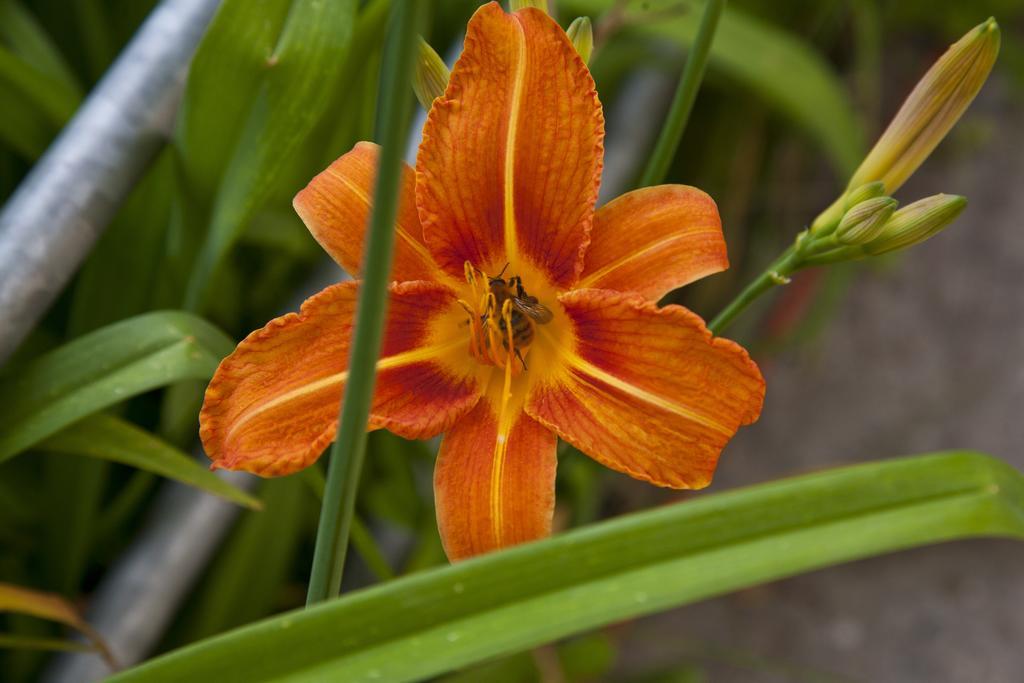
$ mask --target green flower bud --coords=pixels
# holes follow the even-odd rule
[[[510,0],[510,10],[514,12],[524,8],[531,7],[539,9],[549,14],[548,4],[547,0]]]
[[[577,17],[570,25],[567,31],[567,35],[581,57],[584,63],[588,63],[593,49],[593,33],[591,21],[588,17]]]
[[[858,203],[846,212],[835,231],[835,237],[840,243],[848,245],[864,244],[873,240],[881,234],[887,223],[894,213],[898,204],[896,200],[890,197],[875,197]]]
[[[922,242],[939,232],[953,221],[966,207],[966,198],[955,195],[938,194],[915,202],[895,212],[875,239],[864,245],[865,252],[875,255],[896,250]]]
[[[848,211],[849,209],[865,201],[878,197],[882,197],[886,194],[884,184],[880,181],[870,182],[853,189],[846,194],[844,200],[844,209]]]
[[[867,182],[879,180],[885,183],[886,192],[891,194],[909,177],[930,154],[961,116],[986,81],[998,54],[1000,43],[1000,30],[995,20],[990,18],[970,31],[947,50],[923,77],[910,94],[886,130],[850,180],[849,187],[857,187]]]
[[[439,55],[423,38],[419,37],[418,51],[412,81],[412,86],[418,100],[425,110],[429,111],[435,99],[443,95],[447,87],[450,75],[449,70]]]

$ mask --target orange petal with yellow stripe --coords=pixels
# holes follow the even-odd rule
[[[355,278],[360,277],[368,219],[373,195],[380,148],[370,142],[359,142],[351,151],[342,156],[314,178],[293,200],[294,208],[316,240],[332,258]],[[424,243],[415,203],[415,177],[411,168],[403,163],[391,279],[399,281],[438,280],[439,271]]]
[[[624,194],[601,208],[595,214],[590,246],[585,256],[585,264],[577,287],[637,292],[655,302],[670,291],[728,267],[727,251],[717,206],[707,194],[697,188],[680,185],[663,185],[640,189]]]
[[[244,470],[268,477],[293,473],[311,464],[334,438],[347,369],[358,283],[348,282],[329,287],[306,301],[299,312],[279,317],[248,336],[219,366],[207,390],[199,420],[202,442],[215,467]],[[455,295],[446,287],[428,282],[408,282],[391,285],[388,312],[370,419],[371,428],[383,427],[406,438],[428,438],[445,430],[476,403],[480,395],[476,380],[464,374],[451,359],[465,356],[465,334],[449,324]]]
[[[439,265],[454,277],[462,277],[465,261],[494,275],[509,260],[517,273],[526,262],[545,273],[553,286],[565,288],[574,283],[582,267],[582,255],[589,238],[602,164],[604,124],[592,77],[564,32],[546,13],[530,7],[508,15],[495,2],[481,7],[469,22],[463,53],[453,69],[446,94],[434,102],[425,125],[417,162],[417,201],[427,243]]]
[[[502,421],[489,400],[481,400],[473,410],[459,420],[443,439],[435,468],[434,485],[438,527],[446,553],[452,561],[513,545],[546,537],[550,534],[555,497],[556,437],[519,409]]]
[[[575,349],[563,351],[560,370],[537,384],[526,402],[526,412],[571,444],[610,468],[664,487],[699,488],[709,485],[721,451],[740,426],[758,419],[766,386],[757,367],[742,348],[731,341],[713,337],[698,316],[679,306],[658,307],[642,296],[603,290],[577,290],[563,294],[559,299],[574,329]]]

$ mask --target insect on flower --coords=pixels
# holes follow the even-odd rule
[[[519,276],[514,276],[506,280],[502,277],[508,267],[507,263],[496,277],[487,277],[487,290],[484,305],[485,312],[480,316],[479,327],[474,319],[475,315],[471,306],[463,300],[458,301],[469,314],[468,324],[472,326],[471,333],[471,354],[485,353],[496,347],[494,340],[498,339],[504,351],[514,354],[521,364],[523,370],[527,369],[523,354],[533,342],[536,324],[546,324],[552,321],[553,313],[535,297],[527,294]],[[475,281],[477,273],[467,262],[467,281]]]
[[[434,487],[439,531],[452,560],[543,537],[551,532],[558,437],[610,468],[661,486],[698,489],[709,484],[722,449],[740,426],[758,419],[764,395],[764,379],[746,351],[731,341],[713,337],[699,317],[681,306],[656,306],[665,293],[729,266],[718,211],[710,197],[693,187],[666,185],[629,192],[595,211],[603,153],[604,119],[590,73],[563,30],[544,12],[527,7],[509,15],[495,2],[481,7],[468,24],[465,46],[442,96],[432,101],[415,167],[403,173],[388,310],[369,424],[414,440],[444,434],[435,469]],[[330,286],[305,302],[299,312],[280,317],[249,335],[219,367],[207,391],[200,419],[204,445],[215,466],[281,476],[311,465],[334,437],[345,383],[358,281]],[[378,155],[375,145],[361,142],[313,179],[293,203],[314,237],[337,262],[358,278]]]

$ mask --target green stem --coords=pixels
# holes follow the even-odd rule
[[[710,49],[719,19],[726,4],[726,0],[707,0],[696,38],[692,46],[669,112],[653,152],[649,159],[640,182],[642,188],[660,183],[665,177],[680,142],[705,71]]]
[[[719,335],[733,322],[736,317],[758,298],[766,292],[781,284],[785,284],[789,276],[801,267],[803,258],[797,251],[796,246],[791,246],[752,282],[709,323],[708,327],[714,335]]]
[[[338,595],[354,511],[357,488],[366,446],[366,430],[386,312],[388,280],[394,241],[394,230],[403,148],[412,101],[410,74],[416,47],[417,18],[425,4],[414,0],[400,0],[394,4],[382,63],[377,137],[381,144],[379,167],[368,231],[363,280],[360,288],[349,367],[350,371],[342,403],[337,436],[332,448],[307,597],[307,606]]]
[[[394,578],[395,574],[377,543],[374,537],[358,514],[353,514],[351,522],[351,543],[355,550],[378,580],[383,581]],[[319,468],[315,465],[304,469],[300,474],[313,493],[322,504],[326,487],[326,478]]]

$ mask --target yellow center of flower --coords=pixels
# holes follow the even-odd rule
[[[496,276],[488,276],[467,261],[464,268],[468,291],[467,298],[458,301],[467,314],[465,325],[469,328],[469,354],[482,364],[504,368],[507,382],[527,369],[526,357],[535,338],[536,326],[550,323],[553,313],[535,297],[528,294],[519,275],[504,278],[508,265]]]
[[[464,284],[455,286],[459,292],[456,305],[435,321],[428,344],[439,350],[436,359],[458,376],[474,377],[500,419],[512,420],[521,408],[535,385],[552,381],[565,370],[564,357],[573,350],[573,328],[558,299],[559,291],[548,282],[544,272],[522,259],[512,258],[507,266],[504,262],[482,265],[464,264]]]

